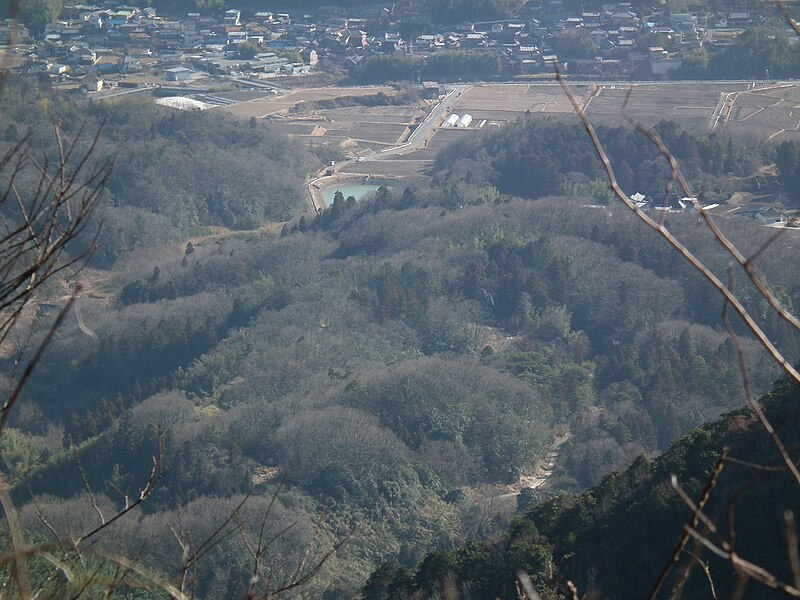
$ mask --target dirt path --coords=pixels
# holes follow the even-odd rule
[[[570,439],[571,434],[568,432],[562,435],[557,436],[551,449],[544,459],[540,460],[534,467],[532,473],[528,474],[522,474],[515,483],[508,486],[509,492],[500,496],[500,498],[519,495],[523,489],[528,488],[537,489],[546,483],[548,479],[552,474],[561,446]]]
[[[488,514],[500,514],[513,515],[516,497],[520,495],[523,489],[529,488],[538,489],[544,485],[552,475],[554,466],[559,454],[560,448],[570,439],[571,434],[567,432],[557,436],[547,455],[532,466],[530,472],[522,474],[514,483],[508,485],[486,484],[478,485],[467,490],[467,494],[473,504],[480,506]]]

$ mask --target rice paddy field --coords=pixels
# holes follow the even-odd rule
[[[608,84],[581,85],[570,88],[594,124],[619,125],[624,123],[623,110],[642,124],[650,126],[663,119],[672,120],[688,129],[750,137],[760,141],[793,139],[800,140],[800,86],[792,84],[739,83],[663,83],[638,83],[632,86]],[[548,83],[476,86],[464,93],[452,107],[458,114],[469,113],[475,122],[482,120],[498,123],[513,121],[523,115],[531,117],[576,119],[568,100],[558,84]]]
[[[650,126],[664,119],[676,121],[680,126],[696,132],[727,134],[755,141],[800,140],[800,85],[759,83],[655,82],[629,85],[599,82],[594,84],[573,85],[570,89],[593,123],[608,126],[625,125],[624,111],[643,125]],[[375,155],[386,149],[404,144],[416,126],[426,118],[433,104],[429,101],[406,106],[354,106],[351,97],[397,93],[388,86],[302,88],[282,95],[249,92],[231,95],[232,104],[213,108],[244,119],[254,118],[267,120],[275,130],[306,141],[310,145],[336,145],[350,157]],[[386,159],[343,165],[341,172],[403,177],[423,174],[429,169],[441,149],[454,140],[494,129],[521,118],[529,118],[578,122],[569,100],[557,82],[545,81],[530,83],[484,84],[471,86],[448,102],[445,118],[452,114],[473,116],[468,128],[445,127],[441,122],[428,137],[425,144],[414,144],[405,153],[387,155]],[[317,101],[332,101],[340,106],[327,108],[318,106]]]

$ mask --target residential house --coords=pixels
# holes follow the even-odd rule
[[[312,66],[317,64],[319,59],[317,51],[313,48],[309,47],[306,47],[301,50],[300,54],[304,62],[308,65]]]
[[[274,15],[272,12],[264,11],[260,11],[255,13],[254,19],[257,23],[264,24],[271,24],[274,19]]]
[[[670,72],[679,69],[682,65],[682,60],[680,56],[676,54],[670,54],[661,47],[649,48],[648,55],[649,65],[654,76],[661,76],[666,75]]]
[[[638,29],[640,26],[640,19],[633,11],[619,11],[610,15],[609,20],[612,26],[616,27],[625,26],[634,27]]]
[[[600,12],[583,12],[581,15],[582,22],[584,27],[589,28],[595,28],[600,26]]]
[[[30,39],[30,34],[28,28],[21,24],[11,19],[6,19],[0,27],[0,44],[10,45],[12,41],[17,42],[24,41]]]
[[[351,29],[346,31],[342,37],[344,42],[348,47],[357,48],[366,48],[369,44],[366,32],[361,30],[353,30]]]
[[[425,81],[422,85],[422,95],[424,99],[438,99],[442,92],[441,88],[438,82],[429,81]]]
[[[598,47],[602,47],[604,43],[608,38],[608,33],[602,29],[598,28],[590,31],[589,35],[592,40]]]
[[[87,92],[98,92],[102,90],[104,85],[103,79],[99,77],[95,74],[89,74],[84,77],[81,83],[81,89]]]
[[[754,24],[754,20],[749,12],[729,12],[727,16],[728,27],[745,27]]]
[[[461,39],[461,46],[468,49],[471,49],[488,46],[488,39],[485,32],[469,32]]]
[[[770,206],[759,211],[755,216],[758,221],[765,225],[771,225],[780,223],[784,223],[789,220],[784,213],[775,206]]]
[[[241,24],[240,20],[241,16],[241,11],[234,9],[230,9],[225,11],[223,21],[226,26],[237,26]]]
[[[745,32],[745,30],[740,28],[712,28],[707,30],[706,43],[715,48],[720,48],[734,45],[739,36]]]

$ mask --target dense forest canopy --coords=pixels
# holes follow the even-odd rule
[[[666,450],[677,437],[743,403],[737,352],[719,324],[721,304],[715,292],[655,235],[644,231],[629,213],[605,202],[600,170],[579,128],[559,123],[521,122],[445,151],[429,182],[386,189],[358,203],[341,195],[321,215],[304,215],[303,177],[321,164],[318,158],[261,123],[166,111],[146,102],[77,103],[18,82],[3,89],[3,149],[28,133],[34,152],[52,151],[51,121],[61,115],[66,135],[74,135],[84,120],[106,117],[97,156],[116,155],[116,171],[105,195],[104,228],[93,268],[78,276],[86,287],[77,304],[81,318],[65,322],[42,359],[0,444],[13,491],[32,541],[49,539],[46,523],[67,534],[89,525],[97,512],[87,500],[86,481],[108,511],[139,490],[160,447],[166,473],[147,502],[108,529],[97,543],[171,577],[183,556],[171,530],[184,529],[200,541],[250,493],[242,535],[258,535],[258,515],[279,490],[269,525],[270,536],[291,520],[298,525],[276,540],[263,560],[285,581],[304,551],[317,558],[347,539],[305,590],[311,596],[341,598],[359,589],[378,566],[388,562],[410,570],[431,551],[447,552],[500,531],[514,506],[488,507],[483,490],[513,485],[547,454],[557,436],[572,432],[551,483],[562,491],[599,483],[609,470]],[[669,122],[658,127],[693,181],[753,183],[763,165],[778,159],[784,185],[794,176],[792,147],[754,147],[685,132]],[[242,596],[250,575],[247,545],[234,535],[214,548],[194,582],[199,598]],[[665,175],[656,153],[624,129],[602,129],[601,135],[632,188],[663,189]],[[794,267],[798,251],[784,238],[759,257],[759,266],[790,307],[800,298]],[[723,269],[728,259],[693,214],[674,214],[668,226],[710,264]],[[777,372],[754,341],[744,336],[740,343],[757,391],[765,391]],[[771,238],[770,232],[736,216],[719,224],[747,253]],[[766,319],[765,328],[793,360],[800,356],[797,341],[777,319]],[[37,313],[43,321],[56,312],[65,286],[53,285]],[[759,314],[766,313],[764,299],[739,280],[735,290]],[[562,551],[553,540],[534,549],[541,561]],[[14,372],[14,354],[0,357],[5,386]],[[287,220],[284,226],[253,229],[269,220]],[[24,344],[27,329],[12,342]]]
[[[426,56],[418,55],[389,55],[383,54],[369,56],[350,69],[350,75],[354,80],[364,83],[381,83],[403,81],[408,81],[416,78],[439,81],[478,80],[490,80],[500,76],[502,69],[502,64],[498,54],[463,51],[447,51]]]
[[[544,122],[530,115],[526,115],[516,123],[475,141],[448,146],[437,157],[438,171],[436,176],[443,186],[451,186],[466,195],[468,190],[491,184],[501,193],[531,198],[555,194],[585,195],[603,204],[611,200],[605,173],[597,160],[595,149],[581,126],[566,121]],[[683,130],[674,122],[662,121],[653,128],[674,157],[701,200],[707,203],[725,201],[735,192],[772,192],[790,208],[799,206],[797,178],[800,171],[800,152],[797,142],[787,141],[776,144],[753,144],[715,134],[696,134]],[[664,189],[671,173],[657,147],[630,133],[628,128],[598,126],[598,133],[612,163],[618,183],[627,194],[639,192],[655,200],[656,204],[676,205],[677,193],[665,197]],[[767,180],[763,171],[774,164],[777,169],[777,177]]]
[[[128,251],[175,240],[203,227],[219,225],[235,229],[253,229],[265,221],[286,219],[305,210],[303,180],[320,163],[307,149],[263,127],[253,128],[246,122],[237,121],[217,113],[189,113],[157,107],[151,100],[123,99],[108,102],[78,103],[20,80],[0,90],[0,143],[5,149],[26,137],[34,152],[56,155],[53,125],[58,120],[67,136],[75,135],[81,127],[91,130],[96,123],[103,123],[96,156],[113,156],[115,168],[107,187],[108,201],[98,219],[104,221],[100,249],[92,259],[98,264],[108,266]]]
[[[771,446],[763,443],[765,434],[753,413],[740,410],[683,437],[665,454],[652,462],[642,457],[627,469],[611,474],[590,490],[575,496],[560,495],[533,506],[517,517],[503,535],[487,543],[464,545],[455,551],[430,553],[413,572],[397,564],[386,563],[372,575],[362,594],[368,600],[409,597],[434,599],[449,582],[456,587],[459,598],[516,598],[515,581],[519,568],[529,573],[539,589],[563,590],[568,579],[580,590],[606,598],[641,598],[650,593],[691,512],[670,486],[670,477],[674,474],[688,493],[698,496],[724,446],[733,457],[747,457],[748,464],[774,464]],[[782,545],[784,530],[778,518],[787,507],[797,506],[800,496],[791,475],[779,468],[755,478],[750,466],[730,464],[721,474],[706,510],[707,517],[720,525],[722,534],[735,531],[736,547],[746,549],[748,560],[767,567],[777,580],[791,581],[791,568]],[[725,560],[711,553],[704,553],[704,569],[675,569],[663,589],[680,589],[682,599],[709,598],[709,580],[718,597],[735,592],[738,582]],[[782,381],[763,401],[772,422],[777,423],[785,444],[795,447],[798,441],[797,408],[800,392],[797,385]],[[781,592],[752,581],[747,584],[747,598],[786,598]],[[549,572],[555,562],[557,573]]]

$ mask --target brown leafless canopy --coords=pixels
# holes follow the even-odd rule
[[[101,200],[112,168],[111,159],[96,163],[94,153],[102,126],[88,139],[82,127],[70,142],[65,140],[58,124],[54,127],[57,157],[35,157],[25,138],[10,148],[0,159],[0,345],[6,344],[26,309],[37,297],[37,291],[50,280],[65,272],[75,275],[94,249],[98,222],[92,219]],[[79,291],[76,287],[48,332],[19,368],[19,373],[0,410],[0,432],[6,422],[10,411],[58,326],[71,308]]]

